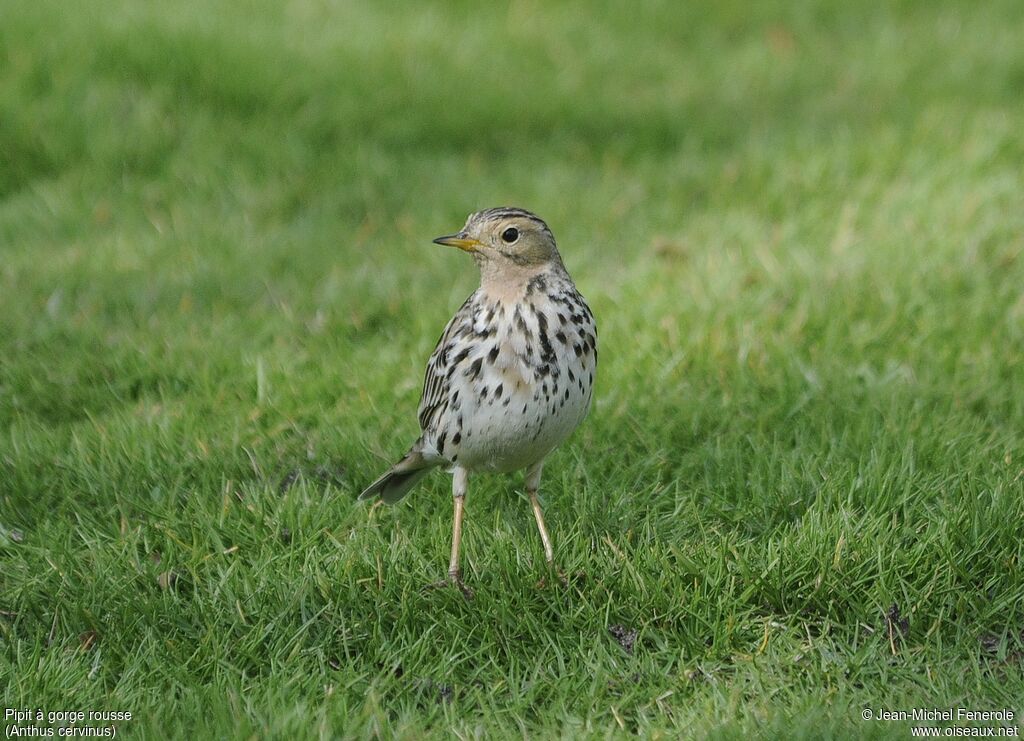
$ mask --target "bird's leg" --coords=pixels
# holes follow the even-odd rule
[[[453,497],[454,505],[452,547],[447,580],[432,586],[443,586],[450,583],[457,585],[468,600],[473,597],[473,592],[463,583],[460,566],[460,551],[465,497],[468,487],[468,473],[465,468],[458,467],[454,469],[453,480]]]
[[[550,537],[544,521],[537,493],[540,481],[543,461],[527,470],[525,483],[527,492],[529,496],[544,549],[546,561],[550,566],[554,566],[553,550]],[[565,577],[561,570],[556,568],[560,580],[566,584]]]
[[[461,579],[461,570],[459,566],[459,559],[461,540],[461,527],[464,510],[464,496],[453,496],[454,504],[453,529],[452,544],[450,561],[448,575],[450,579],[455,580]]]
[[[553,549],[551,543],[549,534],[546,528],[537,494],[535,490],[528,490],[528,492],[539,532],[544,549],[546,561],[553,564]]]

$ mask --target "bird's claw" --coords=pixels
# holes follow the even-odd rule
[[[463,580],[460,571],[449,572],[447,578],[438,581],[428,585],[425,589],[435,589],[448,587],[454,585],[459,589],[467,600],[472,600],[474,596],[473,590],[466,585]]]
[[[554,570],[559,582],[563,588],[569,588],[570,583],[564,571],[561,568],[550,564]],[[538,583],[538,588],[545,588],[547,585],[547,577],[542,577]]]

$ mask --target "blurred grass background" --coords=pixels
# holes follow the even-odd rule
[[[0,8],[0,689],[5,706],[132,710],[122,733],[223,736],[626,735],[906,737],[906,724],[860,721],[861,708],[1020,707],[1024,629],[1021,524],[1024,513],[1024,9],[1019,2],[513,3],[150,2],[69,3],[7,0]],[[471,262],[428,241],[459,226],[471,209],[519,204],[545,217],[599,322],[603,356],[593,414],[547,468],[545,501],[560,563],[581,576],[568,591],[535,587],[544,572],[540,548],[514,479],[478,478],[468,504],[465,559],[478,599],[418,590],[444,571],[451,523],[447,480],[437,475],[398,508],[369,510],[352,497],[412,441],[422,368],[445,321],[477,283]],[[639,632],[631,654],[607,630],[614,625]]]

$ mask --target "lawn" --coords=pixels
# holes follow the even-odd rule
[[[119,737],[646,737],[909,738],[910,721],[862,719],[862,712],[959,708],[1024,711],[1024,7],[1017,1],[739,3],[396,3],[5,0],[0,6],[0,698],[5,709],[127,712]],[[549,461],[541,493],[566,587],[547,570],[520,477],[475,477],[468,498],[462,563],[476,596],[422,588],[445,573],[452,519],[449,477],[437,472],[397,507],[371,507],[354,497],[414,440],[422,369],[443,325],[478,281],[471,259],[429,241],[458,228],[470,210],[509,203],[537,211],[548,223],[599,324],[601,355],[594,406],[586,423]]]

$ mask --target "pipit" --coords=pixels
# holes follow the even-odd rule
[[[552,232],[541,218],[520,208],[498,207],[471,214],[461,232],[432,240],[437,244],[453,246],[471,254],[480,270],[481,284],[447,324],[427,364],[418,417],[422,433],[401,460],[361,493],[360,499],[376,497],[392,505],[435,467],[445,467],[453,476],[454,520],[448,579],[470,597],[471,592],[463,583],[459,559],[465,499],[470,473],[525,471],[525,484],[548,563],[553,565],[553,550],[537,496],[543,464],[549,453],[567,438],[586,416],[590,405],[597,361],[596,327],[593,315],[562,263]]]

